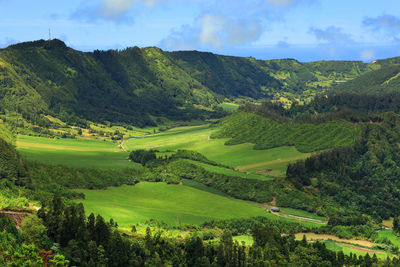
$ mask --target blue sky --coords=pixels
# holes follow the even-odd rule
[[[0,0],[0,48],[16,42],[27,41],[48,38],[48,29],[51,28],[52,36],[62,40],[75,49],[86,51],[97,49],[120,49],[130,46],[158,46],[165,50],[191,50],[210,51],[220,54],[240,56],[251,56],[258,59],[293,58],[303,61],[328,60],[356,60],[371,61],[375,59],[400,56],[400,3],[396,0],[256,0],[88,0],[50,1],[46,0]]]

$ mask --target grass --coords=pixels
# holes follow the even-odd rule
[[[137,167],[137,165],[127,160],[129,154],[121,150],[116,143],[96,140],[64,139],[53,139],[42,137],[23,136],[19,135],[16,142],[17,150],[28,159],[35,160],[45,163],[55,165],[66,165],[72,167],[88,167],[93,168],[120,169],[130,167]]]
[[[131,138],[124,143],[128,149],[157,149],[161,151],[169,150],[186,149],[198,151],[204,155],[209,159],[222,164],[237,168],[241,171],[248,172],[254,174],[261,173],[270,176],[274,176],[283,177],[288,163],[308,157],[309,153],[302,153],[296,150],[296,148],[289,146],[285,146],[264,150],[253,150],[253,144],[247,143],[236,145],[224,145],[228,139],[211,139],[209,136],[219,128],[211,128],[207,125],[201,126],[195,126],[179,127],[160,133],[140,138]]]
[[[232,137],[227,143],[233,145],[247,142],[256,143],[255,148],[260,149],[265,149],[290,145],[295,146],[300,152],[310,152],[323,150],[335,147],[345,146],[353,144],[357,138],[361,133],[361,127],[344,121],[333,121],[319,124],[297,123],[282,123],[251,113],[241,112],[237,112],[223,119],[221,130],[213,135],[217,137]]]
[[[365,256],[367,253],[371,256],[375,253],[379,259],[386,259],[388,255],[390,257],[393,255],[391,254],[381,250],[367,249],[360,247],[347,244],[344,244],[333,241],[323,241],[325,244],[327,249],[332,250],[336,252],[342,251],[345,255],[350,255],[350,253],[355,254],[358,256],[363,255],[361,256]]]
[[[191,160],[186,160],[189,162],[196,165],[201,167],[208,171],[221,174],[232,176],[238,176],[238,177],[255,179],[264,180],[272,180],[272,178],[256,174],[240,172],[232,169],[225,168],[223,167],[210,165],[205,163]]]
[[[187,186],[200,190],[210,193],[222,196],[227,197],[228,195],[212,187],[209,187],[207,186],[192,180],[185,179],[181,182],[185,186]]]
[[[168,185],[164,183],[150,183],[145,182],[132,186],[127,186],[115,187],[104,190],[74,190],[85,194],[85,200],[78,200],[83,203],[88,214],[92,212],[96,214],[101,214],[107,219],[113,218],[122,227],[131,225],[137,223],[143,223],[150,219],[155,219],[159,221],[163,221],[169,225],[174,226],[182,224],[200,224],[208,220],[237,218],[241,218],[266,215],[266,211],[254,204],[249,202],[229,198],[206,192],[182,185]]]
[[[233,236],[233,240],[238,242],[240,243],[244,242],[245,244],[250,246],[253,245],[254,241],[252,237],[248,235],[242,235],[238,236]]]
[[[339,251],[343,251],[344,254],[348,255],[351,253],[358,255],[365,255],[368,253],[371,255],[375,253],[378,258],[384,259],[388,256],[392,256],[391,254],[386,252],[382,250],[377,250],[372,247],[376,244],[375,243],[365,240],[346,239],[342,239],[332,235],[326,234],[304,233],[299,233],[295,235],[297,240],[301,240],[304,234],[308,241],[312,241],[319,240],[325,243],[328,249],[338,252]]]
[[[218,106],[222,108],[223,110],[231,112],[238,110],[239,106],[238,104],[225,102],[218,105]]]
[[[389,218],[391,219],[385,220],[382,221],[382,225],[389,228],[393,228],[393,218]]]
[[[393,231],[394,230],[383,230],[378,232],[378,236],[379,238],[383,238],[385,237],[390,240],[393,244],[400,248],[400,238],[395,235]]]
[[[322,217],[312,213],[310,213],[306,211],[289,208],[280,208],[281,212],[282,213],[286,215],[291,215],[301,217],[314,219],[323,221],[327,221],[327,219],[326,217]]]
[[[232,237],[233,241],[236,241],[240,243],[244,242],[247,246],[252,246],[254,242],[252,236],[248,235],[240,235],[238,236],[234,236]],[[215,238],[211,240],[208,241],[211,242],[215,242],[220,241],[220,238]]]
[[[107,219],[113,218],[123,228],[129,229],[134,224],[142,224],[151,219],[155,219],[166,223],[171,226],[190,224],[200,224],[209,220],[215,220],[237,218],[246,218],[256,216],[264,216],[272,220],[276,220],[290,222],[297,222],[307,227],[319,227],[322,225],[311,222],[306,222],[287,218],[279,217],[267,212],[257,204],[252,202],[234,199],[220,195],[216,192],[209,191],[209,187],[198,187],[194,184],[187,185],[168,185],[164,183],[155,183],[143,182],[133,186],[129,186],[113,187],[106,190],[90,190],[80,189],[75,191],[80,192],[85,194],[85,200],[76,200],[83,203],[88,214],[92,212],[96,214],[100,214]]]

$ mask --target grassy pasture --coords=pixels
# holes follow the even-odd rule
[[[314,241],[319,240],[325,243],[328,249],[338,252],[339,251],[343,251],[344,254],[349,255],[351,251],[351,253],[358,255],[366,255],[368,252],[372,257],[372,254],[376,254],[378,258],[384,259],[388,256],[392,255],[382,250],[378,250],[374,248],[375,243],[367,240],[343,239],[337,237],[333,235],[326,234],[304,233],[297,233],[295,236],[297,240],[301,240],[305,234],[308,241]]]
[[[280,208],[281,212],[280,213],[282,214],[294,216],[300,217],[309,218],[322,221],[328,221],[328,218],[319,216],[318,215],[301,210],[289,208]]]
[[[355,254],[358,256],[362,255],[363,256],[364,256],[368,253],[371,257],[375,253],[379,259],[385,259],[389,256],[390,257],[393,255],[385,251],[365,248],[349,244],[337,243],[339,242],[331,241],[323,241],[328,249],[337,252],[341,251],[346,255],[350,255],[350,253]]]
[[[19,135],[16,142],[17,149],[21,154],[29,159],[38,161],[49,164],[58,165],[65,165],[73,167],[103,168],[112,169],[118,169],[130,167],[137,167],[137,165],[127,160],[128,153],[122,151],[118,146],[118,144],[110,142],[95,140],[65,139],[53,139],[42,137],[23,136]]]
[[[187,186],[200,190],[210,193],[226,197],[228,197],[228,195],[212,187],[209,187],[207,186],[192,180],[186,179],[185,178],[182,182],[182,185]]]
[[[233,236],[233,240],[239,242],[239,243],[243,242],[247,245],[253,245],[254,241],[252,237],[253,236],[245,235],[241,235],[237,236]]]
[[[385,238],[385,237],[390,240],[393,244],[400,248],[400,238],[395,235],[393,231],[394,230],[383,230],[378,232],[378,237],[381,238]]]
[[[101,214],[107,219],[113,218],[123,227],[129,226],[136,223],[142,223],[150,219],[156,219],[159,221],[163,221],[172,226],[182,224],[200,224],[208,220],[218,219],[241,218],[255,216],[263,216],[268,212],[252,203],[240,200],[232,199],[192,188],[184,185],[168,185],[164,183],[150,183],[145,182],[132,186],[124,186],[112,188],[105,190],[75,190],[85,194],[85,199],[78,201],[83,203],[87,212],[93,212],[97,214]]]
[[[218,105],[218,106],[222,108],[223,110],[232,112],[237,110],[239,107],[239,105],[234,103],[225,102]]]
[[[271,180],[272,178],[261,175],[249,173],[249,174],[226,168],[223,167],[210,165],[205,163],[191,160],[186,160],[189,162],[196,165],[201,167],[208,171],[221,174],[232,176],[236,176],[244,178],[244,177],[253,179],[266,180]]]
[[[263,174],[284,177],[287,164],[294,161],[308,157],[309,153],[301,153],[293,147],[286,146],[264,150],[253,150],[253,144],[246,143],[237,145],[224,145],[228,139],[211,139],[210,136],[217,128],[211,128],[206,125],[198,126],[179,127],[164,132],[139,138],[131,138],[125,142],[125,146],[129,149],[157,149],[161,151],[170,150],[185,149],[198,151],[211,160],[226,165],[233,167],[245,172],[255,173],[259,172]]]
[[[171,226],[187,224],[200,224],[206,221],[211,220],[238,218],[243,218],[257,216],[264,216],[272,220],[277,220],[289,222],[297,222],[308,227],[319,227],[322,225],[316,223],[277,216],[268,212],[261,206],[255,203],[226,197],[218,192],[210,191],[208,187],[196,187],[196,184],[170,185],[163,183],[155,183],[143,182],[133,186],[112,187],[105,190],[92,190],[80,189],[74,190],[85,194],[85,200],[76,200],[83,203],[88,214],[92,212],[96,214],[100,214],[107,219],[113,218],[122,228],[129,229],[130,225],[144,223],[150,219],[155,219],[166,223]]]

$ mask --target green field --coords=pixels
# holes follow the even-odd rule
[[[393,232],[393,230],[381,230],[383,231],[379,231],[378,234],[379,238],[386,238],[390,240],[393,244],[400,248],[400,238],[396,236]]]
[[[301,240],[304,234],[308,241],[314,242],[317,240],[324,243],[328,249],[338,252],[338,251],[342,251],[345,255],[349,255],[351,253],[358,255],[366,255],[367,253],[371,255],[376,254],[378,258],[384,259],[388,256],[391,257],[392,255],[391,253],[377,248],[375,247],[376,243],[368,240],[346,239],[342,239],[332,235],[328,234],[301,233],[296,233],[296,240]]]
[[[185,180],[182,180],[182,185],[194,188],[200,190],[210,193],[226,197],[228,197],[228,195],[212,187],[207,186],[192,180],[187,179],[183,179]]]
[[[218,166],[215,166],[211,165],[201,162],[190,160],[186,160],[189,162],[196,165],[201,167],[210,172],[222,174],[230,176],[238,176],[238,177],[255,179],[264,180],[272,180],[272,178],[261,175],[249,173],[249,174],[231,169]]]
[[[121,150],[116,143],[96,140],[64,139],[54,139],[42,137],[23,136],[19,134],[16,144],[18,152],[25,157],[32,160],[36,160],[44,163],[56,165],[60,164],[75,167],[105,168],[110,169],[120,169],[130,167],[136,167],[139,166],[127,160],[129,154]]]
[[[252,203],[240,200],[225,197],[181,185],[168,185],[164,183],[150,183],[145,182],[132,186],[127,186],[115,187],[104,190],[75,190],[85,194],[85,200],[78,200],[83,203],[87,213],[92,212],[103,216],[108,219],[113,218],[122,227],[127,227],[136,223],[142,223],[150,219],[155,219],[166,223],[171,226],[182,224],[200,224],[206,221],[211,220],[237,218],[257,216],[262,216],[268,214],[265,210]]]
[[[235,236],[234,235],[233,240],[238,242],[240,243],[244,242],[245,244],[250,246],[253,245],[254,241],[252,237],[253,236],[245,235],[241,235],[239,236]]]
[[[92,190],[80,189],[75,191],[85,194],[85,200],[76,200],[83,203],[88,214],[92,212],[96,214],[100,214],[108,219],[113,218],[123,228],[129,229],[130,226],[137,223],[144,223],[152,218],[166,223],[171,226],[190,224],[200,224],[206,221],[215,220],[237,218],[243,218],[257,216],[264,216],[272,220],[277,220],[289,222],[297,222],[308,227],[319,227],[322,225],[316,223],[277,216],[268,212],[257,204],[252,202],[235,199],[224,196],[224,194],[203,185],[197,187],[195,182],[184,185],[168,185],[164,183],[155,183],[143,182],[133,186],[129,186],[113,187],[106,190]]]
[[[281,212],[279,213],[291,216],[295,216],[300,217],[309,218],[313,219],[327,222],[328,220],[328,218],[319,216],[318,215],[301,210],[289,208],[280,208]]]
[[[225,102],[218,105],[218,106],[222,108],[223,110],[232,112],[237,110],[239,107],[239,105],[234,103],[231,103]]]
[[[252,246],[254,242],[252,236],[248,235],[241,235],[237,236],[234,236],[232,237],[233,241],[236,241],[240,243],[244,242],[247,246]],[[220,241],[220,238],[214,238],[216,239],[209,240],[209,242],[213,242]]]
[[[185,149],[198,151],[213,161],[236,168],[243,172],[260,173],[270,176],[284,176],[287,164],[294,161],[308,157],[311,154],[298,152],[295,147],[285,146],[264,150],[253,150],[253,144],[246,143],[237,145],[224,145],[228,139],[210,139],[211,134],[217,130],[217,127],[211,128],[207,125],[201,126],[192,126],[175,128],[161,133],[139,138],[131,138],[125,142],[125,146],[129,149],[157,149],[161,151],[170,150]]]
[[[375,255],[380,259],[385,259],[389,256],[390,257],[393,255],[391,254],[381,250],[367,249],[361,247],[345,244],[340,243],[332,241],[323,241],[323,242],[326,246],[327,249],[337,252],[341,251],[346,255],[350,255],[350,253],[355,254],[358,256],[363,255],[361,256],[365,256],[367,253],[372,257],[373,254],[377,254]]]

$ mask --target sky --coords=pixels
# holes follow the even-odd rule
[[[83,51],[118,49],[135,46],[143,47],[156,46],[168,51],[185,50],[208,51],[225,55],[253,57],[259,59],[293,58],[305,62],[320,60],[360,60],[368,62],[378,59],[400,56],[400,2],[396,0],[226,0],[72,0],[65,1],[34,0],[0,0],[0,48],[14,43],[49,38],[49,28],[52,37],[62,40],[70,47]]]

